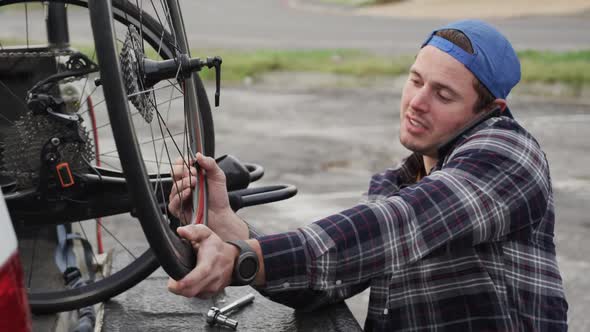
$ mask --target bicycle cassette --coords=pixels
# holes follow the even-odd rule
[[[147,123],[151,123],[153,116],[155,105],[155,101],[151,89],[145,89],[143,78],[143,65],[144,53],[140,37],[136,28],[130,24],[120,55],[120,60],[122,68],[124,82],[128,98]]]
[[[0,175],[16,178],[17,188],[29,188],[36,185],[40,177],[40,171],[42,167],[46,167],[41,160],[41,152],[46,143],[57,137],[78,137],[78,139],[67,142],[64,139],[57,149],[60,161],[68,163],[72,172],[87,171],[88,163],[94,159],[93,145],[87,132],[81,123],[67,123],[49,114],[36,114],[31,111],[25,114],[15,121],[13,126],[6,129],[3,141],[0,145]]]

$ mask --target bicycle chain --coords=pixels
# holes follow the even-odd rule
[[[24,51],[14,52],[7,52],[0,49],[0,59],[13,58],[26,58],[47,57],[70,56],[76,53],[76,51],[72,50],[36,51],[30,51],[22,52]],[[59,81],[65,83],[71,83],[80,79],[76,77],[71,77],[69,78],[65,78]]]
[[[53,56],[57,57],[58,56],[66,56],[74,54],[76,52],[72,50],[50,51],[45,51],[41,52],[33,51],[21,52],[23,51],[15,52],[7,52],[0,49],[0,58],[12,58],[10,57],[21,58],[46,57]]]

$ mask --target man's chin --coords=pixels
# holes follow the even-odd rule
[[[410,142],[405,141],[400,138],[400,143],[407,149],[414,153],[416,153],[425,156],[435,157],[437,153],[432,147],[421,146],[421,145]]]

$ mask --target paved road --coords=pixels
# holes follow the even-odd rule
[[[206,47],[263,48],[291,49],[296,48],[358,48],[384,53],[414,53],[418,44],[432,29],[449,20],[415,19],[408,19],[362,16],[337,15],[289,9],[285,0],[251,0],[247,1],[231,0],[205,1],[182,0],[185,16],[185,20],[193,45],[202,45]],[[590,31],[590,21],[587,15],[581,14],[576,16],[560,17],[536,17],[512,19],[495,19],[490,21],[501,29],[513,42],[517,49],[531,48],[564,50],[590,46],[590,36],[585,32]]]
[[[267,184],[284,182],[296,184],[300,190],[297,196],[287,201],[243,211],[243,217],[266,231],[281,231],[290,230],[355,204],[367,186],[370,174],[395,164],[408,153],[398,142],[397,133],[399,126],[399,95],[389,90],[353,89],[310,89],[268,88],[248,89],[225,89],[223,109],[215,112],[215,120],[218,127],[218,152],[231,152],[246,160],[259,162],[267,168],[267,174],[262,181]],[[556,202],[556,238],[559,262],[570,306],[569,314],[571,331],[590,331],[590,319],[586,314],[590,299],[587,292],[590,288],[590,282],[586,276],[590,273],[590,247],[586,244],[590,233],[589,205],[590,201],[590,172],[587,166],[590,162],[590,144],[586,134],[590,127],[590,108],[588,104],[572,104],[531,99],[525,96],[515,96],[511,102],[516,118],[537,137],[550,161]],[[368,294],[363,293],[347,302],[360,322],[364,320]]]
[[[434,28],[443,24],[449,20],[417,19],[409,19],[363,16],[339,15],[301,10],[296,10],[289,7],[286,0],[228,0],[206,1],[181,0],[184,11],[184,16],[191,45],[195,48],[284,49],[303,49],[352,48],[387,54],[414,53],[419,43]],[[502,30],[514,44],[517,49],[540,49],[563,50],[590,48],[590,13],[586,12],[572,16],[552,17],[533,17],[489,20]],[[0,19],[3,29],[0,33],[0,37],[25,33],[20,23],[25,21],[24,11],[0,11]],[[72,11],[70,16],[72,39],[87,42],[88,36],[75,27],[88,27],[88,20],[86,11]],[[29,13],[30,35],[40,34],[44,28],[43,12]]]

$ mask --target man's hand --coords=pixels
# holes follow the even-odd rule
[[[168,289],[175,294],[190,297],[208,298],[220,292],[231,283],[232,272],[233,272],[235,260],[238,255],[238,249],[234,246],[223,241],[207,227],[203,225],[188,225],[177,229],[178,234],[182,237],[190,241],[197,253],[197,266],[187,275],[182,280],[178,281],[170,278],[168,282]]]
[[[248,239],[248,230],[247,226],[233,211],[230,206],[226,186],[226,178],[224,173],[219,167],[214,159],[197,153],[195,160],[206,173],[208,188],[208,226],[218,235],[224,240],[237,239]],[[174,184],[173,185],[170,194],[168,207],[170,212],[178,218],[185,224],[190,224],[193,210],[192,203],[192,191],[196,188],[197,173],[196,168],[192,167],[193,160],[189,160],[190,172],[185,162],[180,158],[175,161],[172,171]]]
[[[213,158],[207,157],[198,152],[196,158],[186,161],[179,157],[175,162],[172,169],[172,174],[174,183],[170,192],[169,203],[168,207],[170,212],[180,219],[182,218],[183,223],[190,223],[190,219],[192,215],[192,191],[195,190],[198,178],[196,168],[192,166],[195,160],[206,173],[209,193],[209,213],[219,214],[223,211],[231,210],[227,194],[225,174],[218,166]],[[187,165],[187,163],[190,167],[190,174]]]

